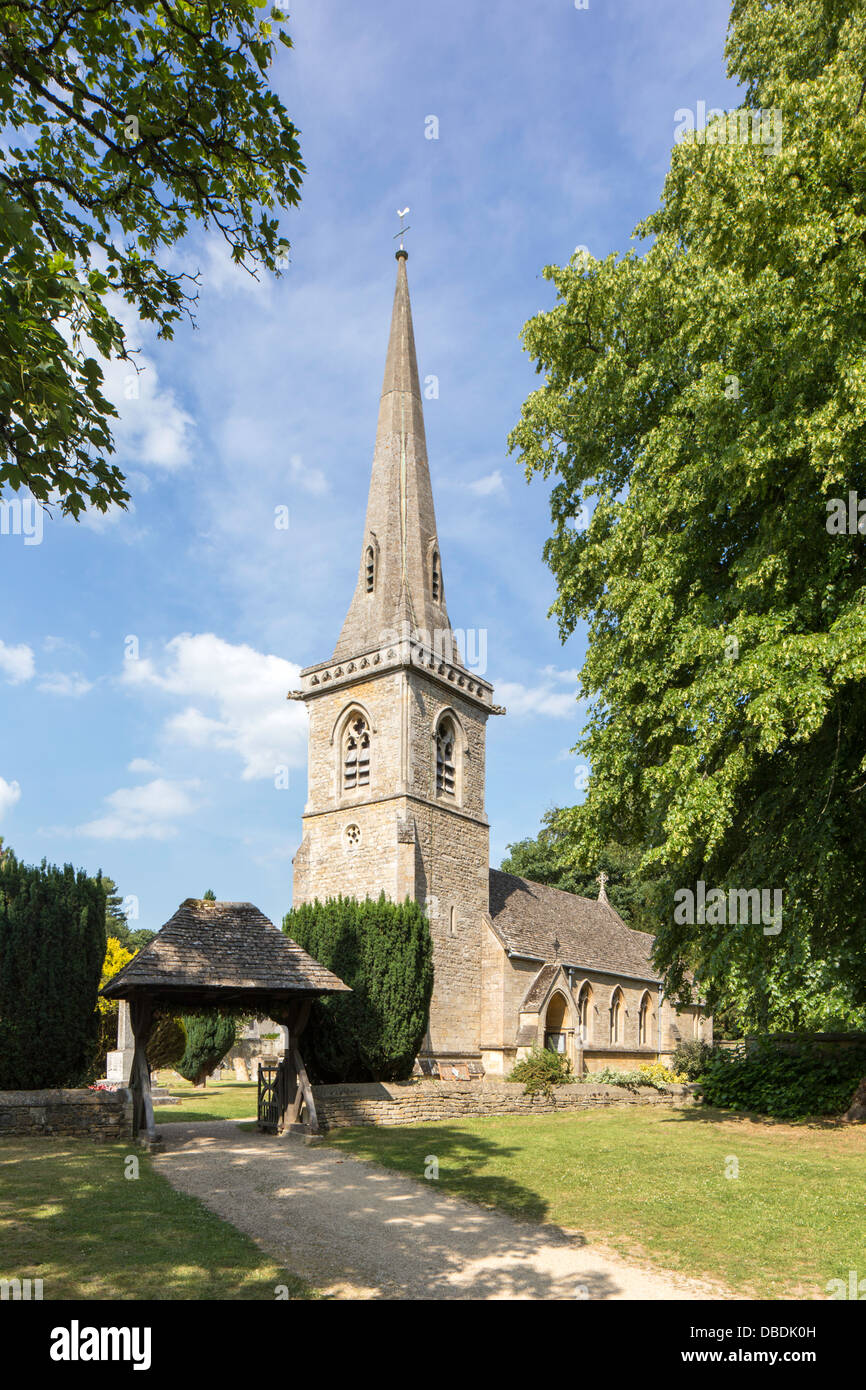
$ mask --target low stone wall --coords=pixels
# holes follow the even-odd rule
[[[131,1091],[123,1088],[113,1092],[84,1089],[55,1089],[47,1090],[0,1092],[0,1137],[37,1135],[89,1137],[108,1140],[131,1138],[133,1108]]]
[[[547,1113],[606,1106],[639,1105],[679,1105],[695,1103],[695,1088],[689,1085],[671,1085],[665,1093],[646,1086],[632,1092],[624,1087],[592,1082],[555,1087],[550,1101],[542,1095],[532,1097],[526,1096],[520,1083],[482,1081],[446,1082],[426,1079],[401,1083],[375,1083],[314,1086],[313,1091],[320,1125],[323,1129],[363,1125],[397,1125],[490,1115]]]

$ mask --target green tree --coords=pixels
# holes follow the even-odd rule
[[[213,1010],[207,1013],[181,1016],[181,1021],[186,1037],[186,1047],[176,1069],[180,1074],[195,1085],[206,1085],[206,1079],[233,1046],[236,1038],[236,1019]]]
[[[195,280],[169,253],[194,221],[220,234],[237,264],[279,272],[287,254],[273,210],[297,204],[303,170],[295,127],[265,79],[278,42],[291,47],[279,8],[264,17],[250,0],[87,0],[33,0],[0,6],[0,127],[4,139],[0,172],[0,361],[14,369],[0,373],[0,490],[26,487],[40,503],[59,498],[62,511],[77,517],[88,504],[100,510],[129,501],[122,472],[107,459],[114,449],[110,421],[118,412],[105,396],[99,357],[135,361],[111,301],[123,300],[168,339],[179,317],[191,314]]]
[[[316,1077],[325,1082],[406,1079],[426,1034],[433,983],[432,943],[425,913],[415,901],[389,902],[382,893],[378,900],[341,897],[292,908],[283,921],[283,931],[346,983],[353,992],[315,999],[303,1040],[304,1059]]]
[[[105,896],[101,882],[70,866],[24,866],[9,852],[0,867],[0,1089],[33,1089],[79,1085],[92,1079],[99,1029],[97,994],[106,951]]]
[[[119,891],[115,882],[110,878],[104,876],[101,880],[106,893],[106,925],[107,935],[116,939],[126,950],[134,953],[152,941],[157,933],[146,928],[130,929],[129,920],[123,909],[123,898]]]
[[[549,810],[542,818],[542,827],[538,835],[507,846],[509,852],[499,865],[503,871],[585,897],[595,899],[599,894],[599,873],[603,870],[607,876],[605,888],[609,901],[626,923],[634,929],[651,932],[655,930],[653,911],[653,883],[640,869],[641,852],[610,840],[593,861],[583,858],[581,842],[574,834],[574,823],[581,813],[580,807]]]
[[[207,889],[203,895],[203,901],[216,901],[216,896],[212,889]]]
[[[544,271],[558,291],[558,303],[525,325],[524,341],[546,383],[528,398],[510,441],[530,474],[556,475],[551,501],[554,532],[544,552],[557,580],[556,616],[565,637],[581,619],[589,623],[589,647],[581,678],[591,714],[581,749],[593,768],[585,808],[572,829],[587,860],[613,837],[640,848],[660,885],[656,957],[672,994],[688,993],[685,971],[692,966],[714,1005],[736,973],[738,998],[756,1017],[770,1017],[769,983],[782,992],[803,961],[821,962],[852,1010],[866,1002],[866,927],[860,870],[866,859],[866,552],[861,534],[831,534],[834,500],[866,495],[866,102],[866,14],[842,0],[735,0],[727,46],[728,74],[746,84],[742,111],[780,112],[781,147],[756,142],[750,117],[736,123],[750,138],[722,141],[720,121],[700,140],[675,146],[660,208],[637,229],[648,248],[596,261],[585,255]],[[676,923],[674,893],[699,881],[722,887],[782,888],[783,931],[765,936],[760,927]]]

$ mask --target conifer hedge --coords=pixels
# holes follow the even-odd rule
[[[0,867],[0,1090],[22,1090],[77,1086],[92,1080],[99,1033],[98,992],[106,947],[106,895],[101,881],[67,864],[62,869],[54,865],[25,866],[7,852]]]
[[[323,1082],[402,1080],[409,1076],[427,1029],[433,982],[432,940],[422,907],[408,898],[402,903],[389,902],[382,893],[378,900],[341,897],[302,905],[290,911],[283,920],[283,931],[353,989],[351,994],[330,995],[314,1001],[301,1047],[312,1078]]]

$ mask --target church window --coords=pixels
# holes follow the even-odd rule
[[[454,724],[450,719],[443,719],[439,724],[436,735],[436,794],[454,797],[456,792],[456,769],[455,758],[456,736]]]
[[[345,836],[347,847],[352,848],[357,847],[361,841],[361,832],[360,828],[357,824],[353,823],[346,827]]]
[[[580,1041],[585,1045],[590,1041],[591,1035],[593,1011],[593,992],[589,983],[585,982],[580,990],[578,998],[578,1022]]]
[[[353,791],[361,787],[368,786],[370,781],[370,735],[366,720],[359,714],[349,719],[344,738],[343,787],[345,791]]]
[[[431,560],[431,583],[432,597],[434,601],[439,602],[441,595],[441,583],[440,560],[438,551],[434,549]]]
[[[365,567],[366,593],[373,593],[375,586],[375,553],[372,546],[368,546],[365,555]]]
[[[649,1045],[652,1041],[652,1031],[653,1009],[651,996],[647,990],[642,997],[638,1020],[638,1039],[640,1045]]]
[[[623,1041],[623,1026],[624,1004],[622,990],[617,986],[612,996],[610,1008],[610,1044],[616,1044]]]

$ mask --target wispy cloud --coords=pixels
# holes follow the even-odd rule
[[[67,673],[55,672],[46,675],[39,680],[38,689],[43,692],[68,697],[78,698],[93,689],[93,683],[82,674],[78,672]]]
[[[516,682],[500,681],[495,682],[497,698],[505,704],[509,714],[517,716],[533,715],[556,718],[575,718],[583,707],[583,702],[578,700],[574,690],[563,691],[557,687],[564,683],[572,684],[572,677],[576,676],[575,672],[560,671],[552,667],[545,667],[541,674],[546,678],[532,686]]]
[[[194,779],[182,782],[159,778],[139,787],[121,788],[105,798],[107,810],[104,815],[79,826],[76,833],[93,838],[129,840],[147,839],[164,840],[176,834],[176,821],[192,813],[198,805],[189,792],[199,785]]]

